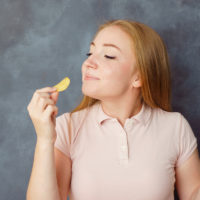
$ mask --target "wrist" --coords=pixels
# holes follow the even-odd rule
[[[57,140],[52,138],[46,139],[48,138],[37,137],[37,144],[46,145],[54,145],[55,144],[55,140]]]

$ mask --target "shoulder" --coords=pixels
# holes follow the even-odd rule
[[[152,108],[152,112],[154,116],[154,117],[159,118],[161,120],[171,121],[175,121],[179,120],[183,117],[181,113],[179,112],[175,112],[171,111],[171,112],[163,110],[164,109],[158,108],[154,108],[153,110]]]
[[[92,118],[95,113],[96,105],[97,104],[95,104],[91,106],[71,113],[72,112],[66,112],[60,115],[56,118],[56,123],[61,123],[67,125],[67,123],[70,123],[72,127],[73,127],[75,131],[79,129],[79,128],[84,122],[86,118]]]
[[[184,117],[180,112],[172,112],[166,111],[160,108],[153,108],[152,111],[152,121],[158,124],[162,125],[163,128],[166,127],[166,129],[171,128],[169,129],[173,128],[174,130],[180,127],[182,123],[187,123],[187,121]]]

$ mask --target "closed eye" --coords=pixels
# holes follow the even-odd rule
[[[109,59],[115,59],[117,57],[105,55],[104,57],[108,58]],[[93,54],[91,53],[87,53],[86,55],[89,57],[89,56]]]
[[[85,55],[89,57],[91,54],[92,53],[88,53]]]
[[[115,57],[111,56],[105,55],[106,58],[111,59],[115,59]]]

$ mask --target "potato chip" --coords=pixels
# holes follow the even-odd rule
[[[64,78],[64,79],[54,86],[52,86],[58,89],[56,90],[60,92],[66,90],[68,87],[70,83],[70,79],[67,77]]]

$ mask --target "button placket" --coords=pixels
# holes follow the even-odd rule
[[[127,132],[129,132],[132,128],[132,124],[131,120],[127,119],[126,123],[125,121],[125,126],[124,127]]]
[[[120,136],[119,135],[120,139],[119,154],[119,164],[122,165],[127,165],[128,163],[128,147],[127,134],[125,129],[120,125],[118,121],[117,122],[120,127],[118,128],[121,129]]]
[[[120,154],[119,157],[120,155],[120,160],[128,160],[128,149],[127,140],[127,136],[125,132],[123,130],[123,133],[121,133],[121,141],[120,150]]]

